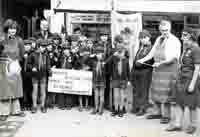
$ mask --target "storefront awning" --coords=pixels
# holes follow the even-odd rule
[[[52,5],[53,5],[55,11],[59,11],[78,12],[80,11],[85,12],[109,12],[111,8],[110,7],[110,0],[58,0],[55,2],[55,0],[53,0],[52,1]],[[53,1],[54,1],[54,4],[53,2]]]
[[[196,0],[186,0],[188,1],[179,0],[173,1],[175,0],[164,0],[160,1],[156,0],[141,0],[143,1],[135,0],[116,0],[114,6],[115,4],[115,8],[117,11],[126,12],[160,12],[179,13],[200,13],[200,1]],[[59,6],[54,8],[55,11],[60,12],[58,11],[65,12],[63,11],[72,12],[107,12],[111,11],[111,0],[60,0],[61,2]]]
[[[178,1],[167,0],[169,1],[165,0],[160,1],[156,0],[152,1],[146,0],[142,1],[126,0],[118,0],[116,6],[116,10],[123,11],[129,11],[154,12],[169,12],[186,13],[200,13],[200,1],[195,1],[189,0],[185,1],[177,0]]]

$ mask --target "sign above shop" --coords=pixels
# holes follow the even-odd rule
[[[71,17],[71,23],[80,23],[95,24],[110,24],[110,19],[111,21],[110,14],[98,14],[82,13],[71,13],[70,19]]]

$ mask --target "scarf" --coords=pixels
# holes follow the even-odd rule
[[[124,59],[120,58],[118,64],[118,73],[121,77],[122,71],[122,60]]]
[[[40,51],[39,56],[39,72],[44,66],[44,62],[46,62],[46,58]]]
[[[101,75],[102,73],[102,65],[100,60],[98,60],[97,63],[96,67],[96,71],[97,75]]]
[[[66,64],[67,58],[65,55],[63,64],[62,68],[66,68]]]

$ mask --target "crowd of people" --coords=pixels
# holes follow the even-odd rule
[[[77,105],[80,112],[84,110],[88,111],[93,108],[91,114],[97,114],[102,115],[106,106],[106,102],[110,92],[113,92],[113,104],[111,116],[117,116],[122,117],[126,113],[125,104],[125,89],[130,85],[133,89],[133,96],[132,113],[138,116],[142,116],[146,114],[151,103],[154,109],[153,113],[147,115],[146,119],[160,119],[160,124],[170,124],[166,130],[170,132],[184,130],[191,135],[196,132],[198,128],[198,122],[200,118],[200,92],[199,88],[200,54],[200,49],[197,41],[197,37],[193,29],[185,28],[182,32],[181,42],[176,36],[171,33],[171,23],[166,20],[160,21],[159,30],[161,34],[156,40],[154,44],[151,41],[151,33],[147,30],[142,30],[139,34],[139,38],[140,44],[131,68],[129,62],[129,51],[124,46],[124,38],[120,35],[115,36],[113,43],[115,48],[113,48],[107,34],[101,34],[99,41],[95,42],[93,39],[82,36],[80,28],[74,29],[74,34],[70,36],[64,36],[60,34],[53,34],[48,31],[49,25],[46,20],[41,20],[40,26],[41,31],[29,39],[23,40],[17,35],[17,23],[13,20],[9,19],[4,22],[3,29],[4,37],[1,41],[0,56],[1,54],[0,63],[1,67],[0,82],[1,87],[0,92],[0,120],[5,121],[10,115],[21,116],[25,116],[24,111],[30,111],[33,113],[37,113],[39,107],[42,113],[46,113],[48,109],[58,107],[63,110],[69,110]],[[48,92],[48,78],[52,73],[52,68],[71,69],[89,71],[93,71],[93,96],[77,95]],[[183,117],[185,117],[190,121],[186,128],[183,127]],[[185,116],[186,111],[190,112],[189,115]]]

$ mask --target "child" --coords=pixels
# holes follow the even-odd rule
[[[61,93],[58,96],[58,104],[60,109],[65,109],[66,107],[69,111],[73,106],[73,95]],[[67,49],[64,49],[60,62],[61,65],[60,65],[62,69],[72,69],[73,67],[73,61],[72,52],[71,54],[70,49],[66,48]]]
[[[125,106],[124,101],[124,93],[128,84],[130,84],[129,79],[129,61],[127,57],[127,50],[122,46],[124,46],[123,42],[123,38],[119,35],[115,37],[115,41],[116,51],[113,56],[110,57],[106,62],[109,64],[111,72],[110,71],[111,77],[111,86],[114,90],[114,110],[112,114],[110,115],[114,116],[118,115],[119,117],[123,117],[123,107]]]
[[[151,41],[150,43],[151,38],[151,34],[146,30],[142,30],[139,34],[140,45],[135,57],[135,61],[133,62],[133,66],[131,70],[131,80],[133,88],[133,108],[132,113],[136,114],[136,116],[143,116],[146,112],[148,106],[149,96],[149,90],[151,82],[152,76],[152,72],[153,68],[150,65],[153,65],[154,61],[153,58],[144,63],[149,64],[149,66],[148,65],[144,65],[137,63],[137,59],[138,60],[144,57],[149,53],[152,48]]]
[[[73,69],[77,70],[81,70],[82,67],[81,62],[80,56],[79,47],[78,43],[79,37],[78,37],[74,35],[73,34],[70,38],[70,49],[72,54],[73,60]],[[78,97],[77,95],[73,95],[73,103],[77,105],[79,103],[78,101]]]
[[[47,77],[49,76],[51,67],[50,64],[50,60],[46,51],[46,47],[48,44],[46,40],[41,40],[37,43],[39,44],[38,50],[33,53],[31,61],[32,63],[32,74],[33,86],[32,101],[33,99],[32,113],[36,113],[37,111],[37,101],[39,89],[40,89],[40,94],[41,108],[41,112],[46,114],[47,110],[45,106],[47,81]]]
[[[91,52],[91,47],[89,47],[88,48],[86,39],[84,39],[80,41],[80,45],[79,48],[80,48],[79,50],[80,54],[80,58],[81,62],[82,70],[87,71],[91,70],[90,69],[90,65],[88,63],[89,56]],[[79,97],[79,111],[81,112],[83,108],[83,99],[85,99],[85,107],[88,112],[90,108],[89,107],[89,96],[85,96],[81,95]]]
[[[36,49],[37,51],[37,48],[36,39],[32,37],[28,39],[32,41],[31,46],[31,53],[35,51]]]
[[[97,56],[93,57],[93,63],[92,67],[93,73],[93,87],[95,94],[94,98],[95,102],[95,107],[92,113],[93,114],[99,113],[99,115],[101,115],[103,114],[104,102],[104,95],[106,84],[106,78],[105,71],[104,60],[105,56],[103,47],[102,46],[98,46],[94,49],[95,51],[93,52],[97,54],[95,55]],[[91,56],[92,58],[92,55]]]
[[[20,101],[22,108],[22,110],[30,110],[31,108],[31,103],[32,105],[31,99],[32,101],[31,97],[32,91],[32,84],[31,71],[32,71],[30,66],[31,62],[31,46],[34,41],[30,40],[24,40],[25,52],[22,63],[22,71],[23,87],[23,97]]]
[[[49,43],[49,45],[47,47],[47,51],[50,61],[50,67],[53,68],[57,68],[59,63],[58,64],[58,59],[57,55],[54,50],[53,45]],[[48,109],[49,108],[54,108],[54,107],[56,104],[56,93],[50,92],[48,92],[47,95],[47,101],[46,101]]]

